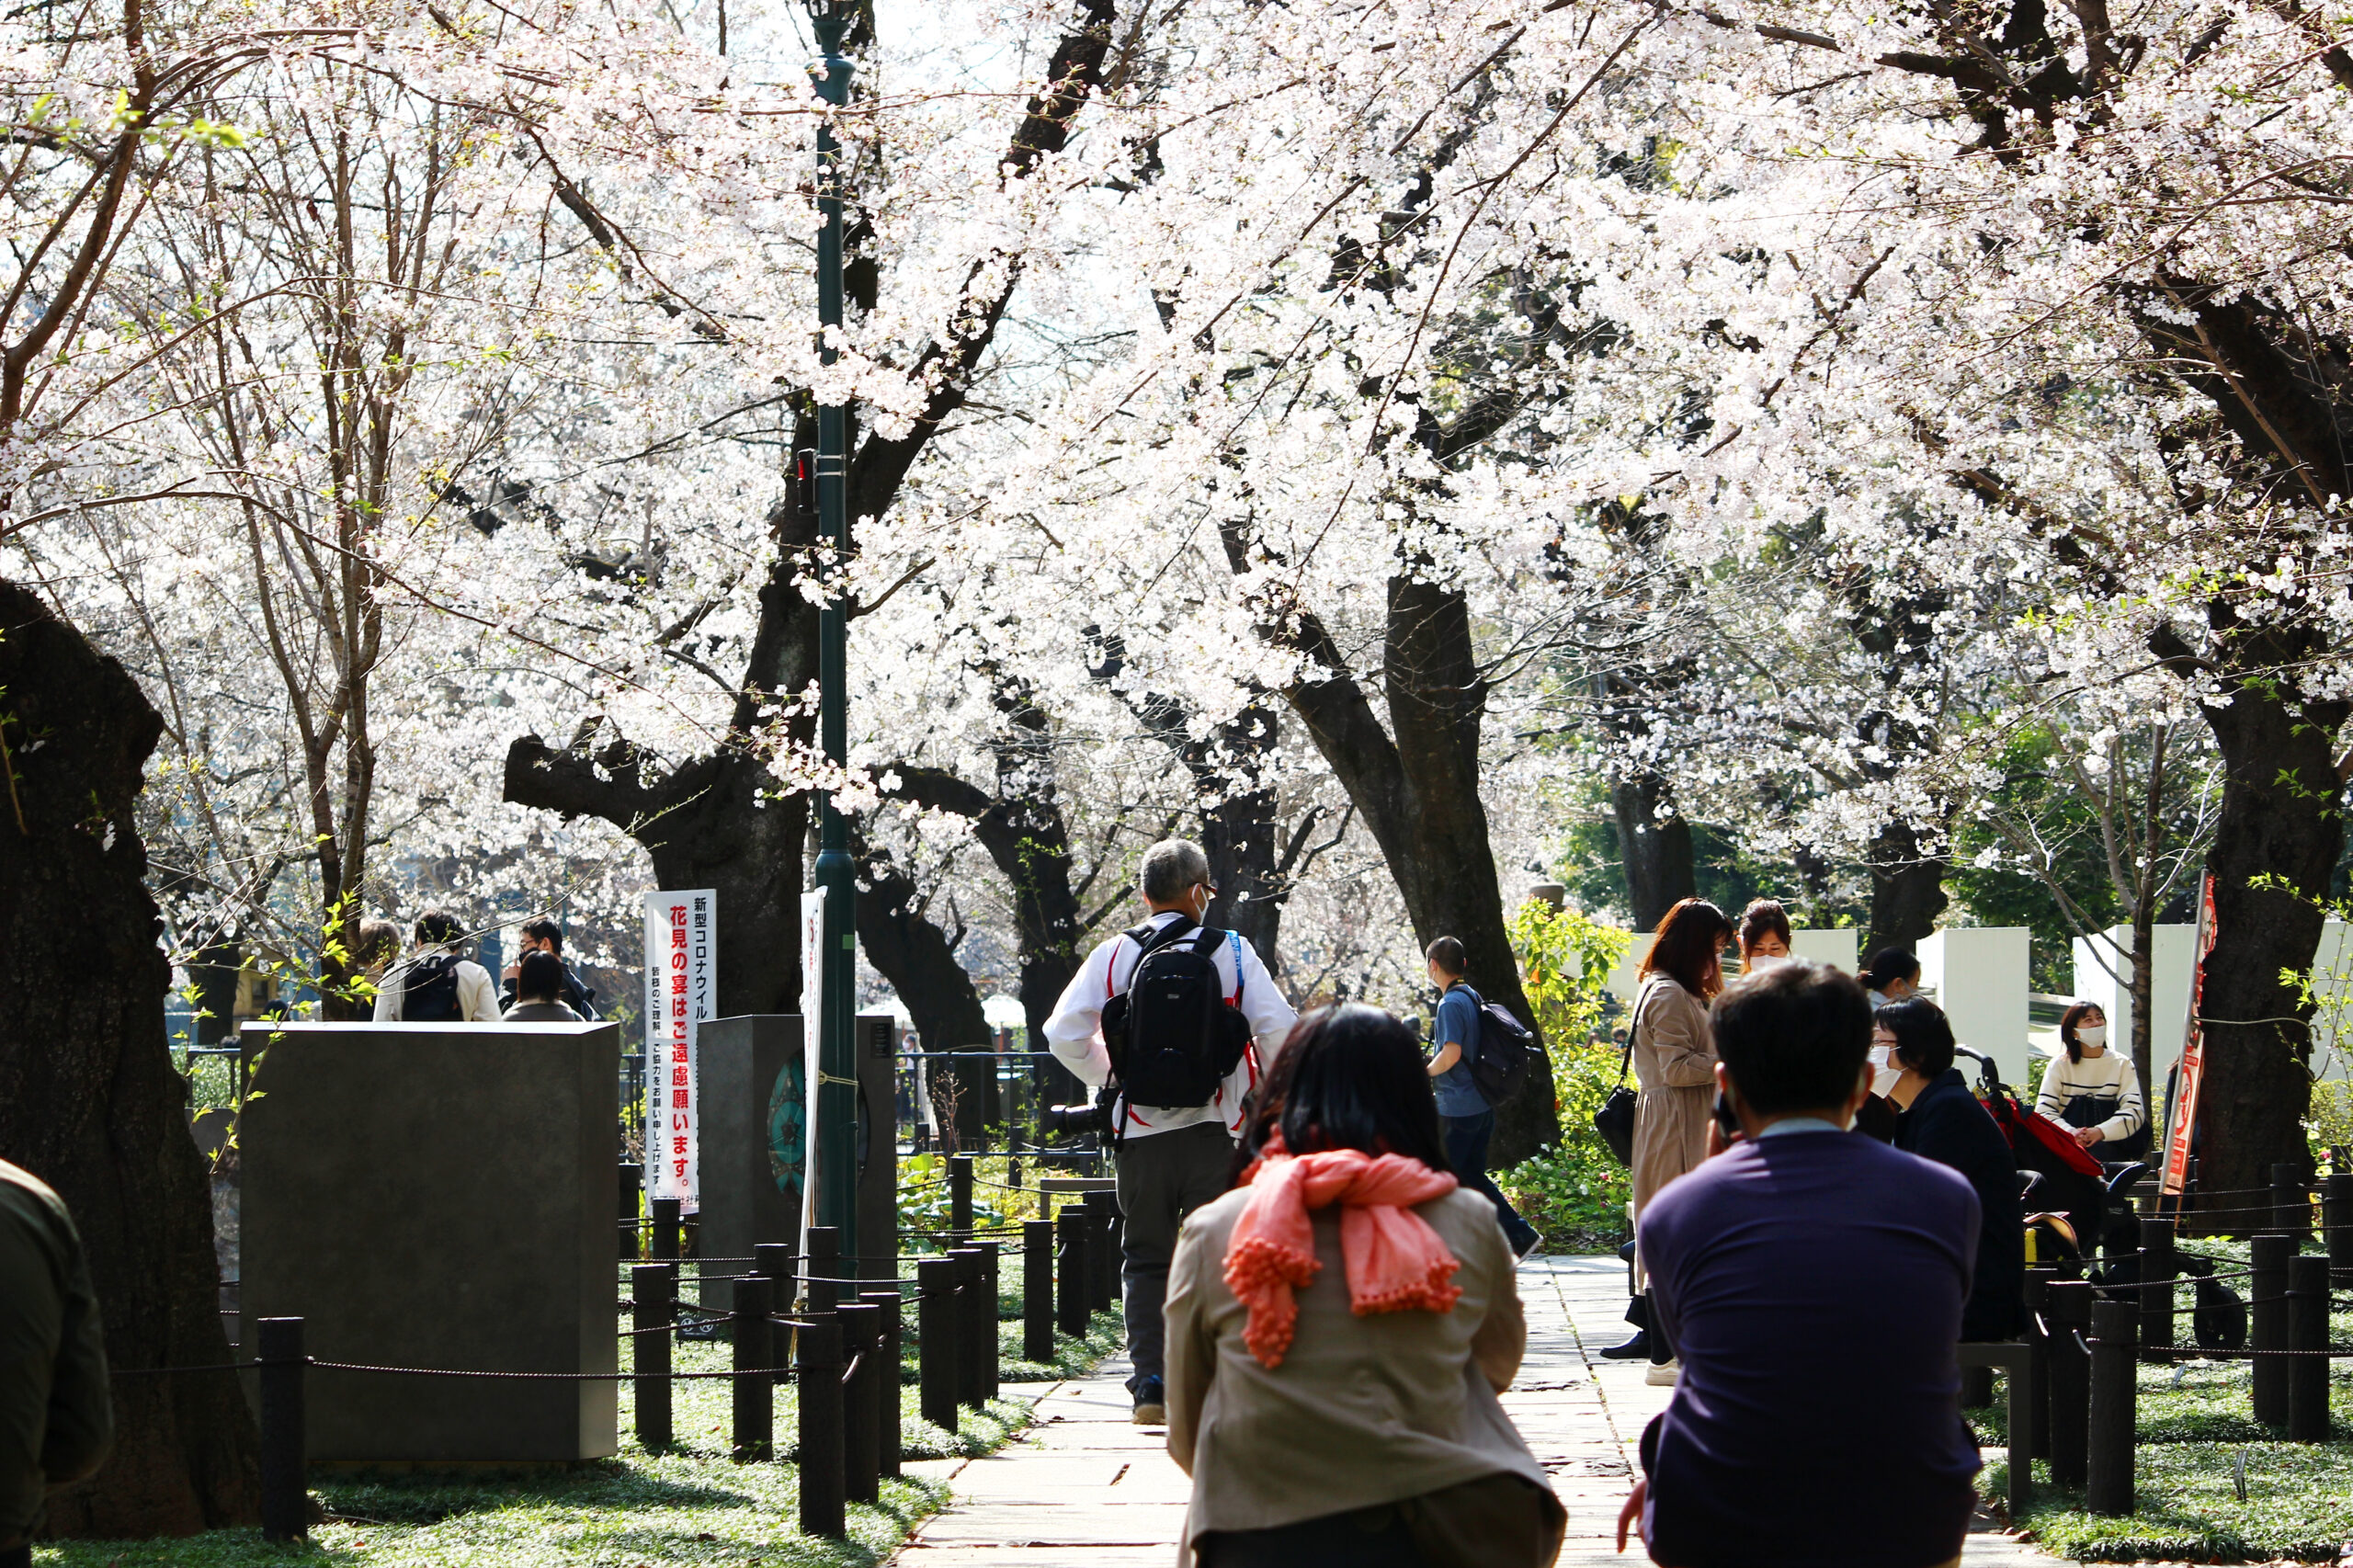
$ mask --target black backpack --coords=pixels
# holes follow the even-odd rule
[[[1240,971],[1234,1002],[1227,1002],[1213,958],[1228,933],[1180,920],[1160,929],[1142,926],[1124,934],[1143,949],[1126,992],[1108,1000],[1102,1013],[1103,1034],[1125,1106],[1187,1108],[1210,1105],[1225,1077],[1238,1066],[1249,1046],[1252,1028],[1239,1006]]]
[[[464,1022],[459,997],[457,968],[461,960],[456,954],[441,954],[417,961],[406,971],[403,983],[402,1022]]]
[[[1477,1005],[1478,1036],[1476,1051],[1468,1063],[1471,1079],[1492,1108],[1512,1098],[1528,1081],[1534,1064],[1542,1057],[1533,1034],[1501,1004],[1487,1003],[1466,985]]]

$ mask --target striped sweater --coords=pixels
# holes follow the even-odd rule
[[[2145,1101],[2130,1056],[2110,1048],[2098,1056],[2072,1062],[2063,1051],[2047,1065],[2036,1100],[2036,1109],[2054,1119],[2063,1119],[2067,1103],[2080,1096],[2113,1097],[2119,1104],[2118,1113],[2097,1124],[2105,1140],[2112,1142],[2131,1137],[2146,1123]]]

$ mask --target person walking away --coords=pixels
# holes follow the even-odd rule
[[[353,958],[355,967],[372,984],[380,984],[388,970],[399,956],[401,945],[398,927],[391,921],[379,917],[369,917],[360,923]]]
[[[1517,1258],[1524,1259],[1539,1246],[1541,1238],[1495,1185],[1485,1167],[1496,1116],[1473,1077],[1472,1068],[1480,1051],[1483,998],[1463,981],[1469,964],[1465,947],[1456,937],[1441,936],[1427,950],[1429,978],[1442,992],[1433,1026],[1434,1054],[1427,1063],[1449,1165],[1462,1185],[1487,1197]]]
[[[1172,838],[1147,848],[1138,876],[1148,919],[1094,948],[1044,1025],[1050,1051],[1086,1085],[1117,1090],[1103,1099],[1115,1145],[1117,1199],[1122,1217],[1122,1296],[1134,1422],[1154,1426],[1165,1421],[1162,1310],[1171,1259],[1183,1217],[1227,1189],[1248,1095],[1275,1062],[1296,1017],[1249,943],[1237,934],[1200,926],[1216,892],[1204,851],[1192,841]]]
[[[508,1010],[517,1004],[521,964],[531,953],[540,952],[555,957],[563,978],[560,994],[544,999],[569,1006],[578,1021],[596,1022],[601,1017],[594,1005],[594,991],[581,983],[575,971],[562,960],[563,927],[552,919],[538,918],[525,924],[520,929],[520,946],[516,963],[506,966],[502,977],[501,1006]]]
[[[2150,1147],[2144,1096],[2130,1055],[2109,1048],[2106,1014],[2096,1003],[2077,1001],[2063,1013],[2059,1030],[2065,1056],[2054,1056],[2045,1067],[2036,1099],[2036,1110],[2075,1130],[2077,1142],[2103,1162],[2123,1162],[2145,1157]]]
[[[1732,924],[1718,906],[1700,898],[1679,901],[1662,920],[1640,970],[1640,988],[1634,1004],[1631,1059],[1638,1087],[1631,1175],[1636,1234],[1637,1299],[1628,1316],[1643,1328],[1634,1338],[1603,1352],[1611,1358],[1650,1358],[1653,1381],[1669,1383],[1676,1374],[1665,1339],[1649,1331],[1639,1277],[1646,1267],[1641,1243],[1643,1214],[1661,1188],[1707,1158],[1716,1061],[1706,1006],[1722,987],[1721,952],[1735,935]]]
[[[96,1471],[112,1444],[113,1418],[100,1313],[76,1230],[62,1199],[50,1187],[14,1165],[0,1161],[0,1568],[30,1568],[30,1540],[42,1522],[47,1490],[82,1481]]]
[[[1957,1344],[1980,1233],[1977,1197],[1961,1174],[1845,1131],[1866,1089],[1872,1014],[1860,984],[1826,965],[1794,960],[1727,987],[1711,1007],[1718,1081],[1742,1140],[1656,1196],[1641,1233],[1660,1318],[1678,1347],[1683,1377],[1639,1444],[1643,1472],[1620,1511],[1620,1545],[1636,1526],[1653,1561],[1684,1568],[1953,1568],[1974,1506],[1978,1448],[1959,1415]]]
[[[1889,1096],[1902,1110],[1895,1126],[1894,1147],[1960,1172],[1976,1194],[1982,1217],[1971,1292],[1964,1307],[1960,1337],[1965,1340],[2008,1340],[2020,1332],[2024,1315],[2024,1219],[2016,1159],[2006,1137],[1955,1065],[1955,1040],[1948,1018],[1935,1003],[1917,995],[1876,1010],[1871,1045],[1887,1051],[1901,1074]]]
[[[1868,999],[1875,1009],[1917,994],[1921,965],[1915,955],[1905,949],[1890,947],[1871,955],[1859,978],[1867,989]]]
[[[518,999],[506,1010],[503,1021],[523,1023],[580,1023],[588,1021],[560,998],[567,975],[563,962],[551,950],[533,950],[522,958],[514,989]]]
[[[1184,1223],[1171,1270],[1166,1310],[1169,1452],[1194,1479],[1184,1539],[1199,1568],[1545,1568],[1560,1551],[1565,1516],[1543,1472],[1496,1400],[1518,1369],[1527,1335],[1512,1258],[1489,1201],[1450,1175],[1414,1028],[1377,1008],[1352,1004],[1312,1014],[1294,1032],[1251,1119],[1242,1184],[1195,1211]]]
[[[487,971],[456,950],[464,931],[456,917],[446,910],[431,909],[419,915],[414,926],[415,949],[406,960],[390,971],[379,989],[373,1017],[375,1022],[499,1022],[502,1017],[494,986]]]
[[[1776,900],[1761,898],[1753,901],[1743,912],[1736,927],[1736,940],[1745,976],[1791,956],[1792,929],[1784,906]]]

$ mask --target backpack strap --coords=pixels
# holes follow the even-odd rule
[[[1155,926],[1148,922],[1124,931],[1121,937],[1134,942],[1140,949],[1136,961],[1137,966],[1154,950],[1181,939],[1187,935],[1202,929],[1180,915],[1180,919],[1165,926]],[[1107,966],[1107,997],[1122,994],[1116,987],[1112,976],[1116,964],[1116,956],[1113,962]],[[1132,985],[1135,970],[1131,967],[1130,979]]]

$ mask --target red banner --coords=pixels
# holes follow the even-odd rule
[[[2203,876],[2194,942],[2195,959],[2184,1041],[2168,1123],[2161,1191],[2168,1196],[2181,1197],[2186,1187],[2202,1081],[2202,998],[2205,961],[2215,941],[2214,882],[2211,870]]]

